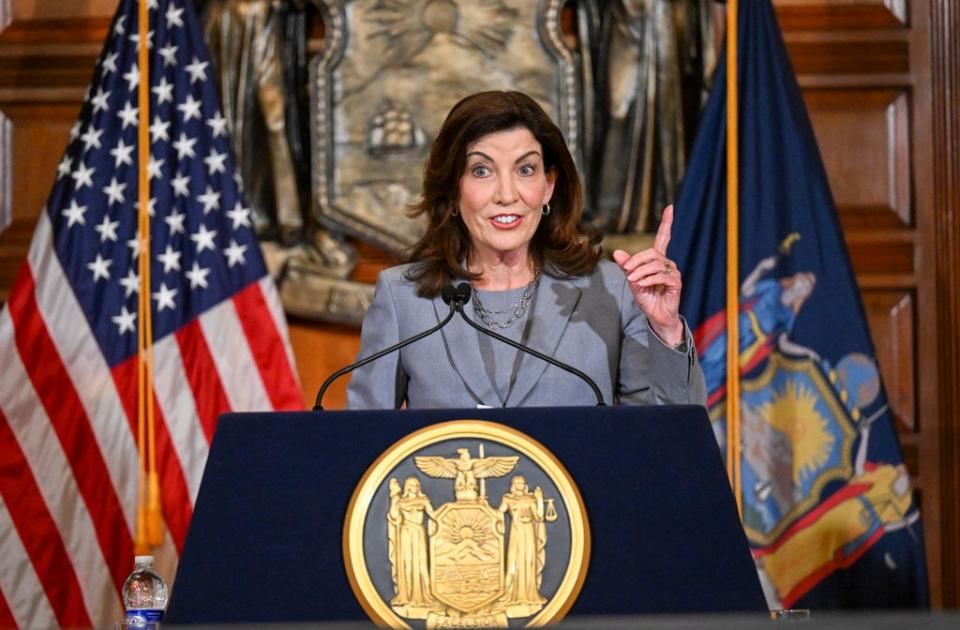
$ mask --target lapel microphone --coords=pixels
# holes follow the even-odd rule
[[[445,303],[451,304],[451,315],[455,310],[467,324],[482,333],[507,344],[519,350],[575,375],[588,384],[596,397],[598,407],[606,406],[601,392],[595,381],[586,374],[576,368],[493,331],[478,324],[466,316],[463,307],[470,300],[472,289],[468,283],[459,283],[455,289],[451,286],[446,287],[440,292]]]

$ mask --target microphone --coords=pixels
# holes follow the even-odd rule
[[[455,298],[451,305],[451,314],[455,310],[468,325],[481,332],[526,353],[536,357],[579,377],[591,387],[597,399],[597,406],[606,406],[601,391],[595,382],[585,373],[569,365],[522,344],[479,325],[466,316],[463,307],[470,298],[472,289],[468,283],[461,283],[456,288],[454,294]]]
[[[447,286],[441,290],[441,297],[444,303],[450,305],[449,313],[440,323],[433,327],[363,359],[338,370],[332,374],[322,383],[315,400],[314,411],[323,411],[322,399],[329,386],[339,377],[423,338],[428,336],[444,327],[453,317],[457,310],[462,310],[463,305],[470,296],[470,285],[463,282],[459,287]],[[464,286],[466,290],[464,294],[463,290]]]
[[[455,296],[461,307],[467,303],[471,296],[471,286],[467,283],[460,283],[455,289],[453,294]]]

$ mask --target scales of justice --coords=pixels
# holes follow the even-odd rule
[[[417,476],[406,477],[402,486],[395,477],[389,480],[388,548],[395,597],[389,602],[393,612],[408,619],[425,619],[427,628],[488,627],[507,627],[509,618],[526,618],[539,612],[548,601],[539,591],[546,562],[547,523],[558,520],[553,499],[545,499],[539,485],[531,493],[523,476],[517,475],[512,478],[509,491],[504,493],[496,510],[489,504],[486,494],[485,479],[509,475],[520,458],[516,456],[485,457],[481,443],[478,458],[473,458],[467,448],[456,449],[460,457],[418,456],[414,458],[417,468],[430,477],[453,479],[455,499],[434,510],[430,498],[424,494]]]

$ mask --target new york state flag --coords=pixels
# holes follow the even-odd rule
[[[815,139],[769,0],[741,2],[739,21],[739,169],[740,203],[738,327],[739,331],[741,480],[744,528],[771,608],[871,608],[927,606],[928,596],[922,529],[909,478],[900,453],[891,412],[879,374],[862,304]],[[692,327],[706,377],[710,418],[723,451],[726,446],[726,232],[726,67],[720,67],[677,203],[677,217],[668,254],[685,274],[682,311]]]

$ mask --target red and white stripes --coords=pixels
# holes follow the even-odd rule
[[[0,626],[11,619],[19,626],[104,626],[119,618],[119,589],[133,562],[132,534],[137,495],[138,463],[135,437],[136,357],[109,369],[52,248],[49,218],[42,213],[27,261],[0,316],[0,489]],[[182,548],[217,418],[222,412],[301,408],[302,401],[277,293],[267,276],[153,345],[157,417],[157,452],[164,518],[168,532],[167,554],[175,556]],[[159,558],[160,566],[171,566],[175,558]]]

